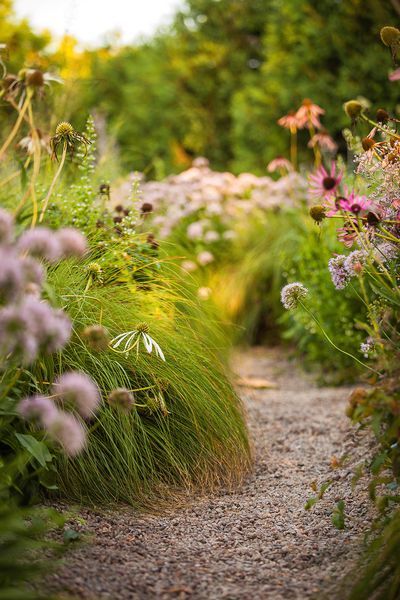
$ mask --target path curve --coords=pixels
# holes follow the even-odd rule
[[[366,434],[356,434],[344,414],[349,388],[317,388],[311,377],[306,376],[287,360],[281,350],[255,348],[237,356],[234,365],[240,377],[262,377],[277,383],[277,389],[259,390],[241,387],[255,449],[256,464],[253,472],[241,489],[194,500],[190,505],[170,510],[161,516],[135,514],[128,507],[115,512],[82,510],[83,530],[93,536],[91,543],[71,551],[64,565],[47,583],[51,590],[62,591],[60,598],[82,598],[116,600],[174,599],[189,600],[227,599],[232,600],[304,600],[322,593],[335,598],[332,586],[351,566],[357,555],[361,536],[369,521],[368,501],[359,489],[352,495],[349,483],[350,467],[345,471],[332,471],[330,459],[347,452],[362,458],[370,443]],[[321,483],[330,478],[338,479],[322,501],[310,511],[304,511],[305,500],[312,494],[311,481]],[[342,498],[346,501],[346,530],[336,530],[331,523],[331,512],[335,501]]]

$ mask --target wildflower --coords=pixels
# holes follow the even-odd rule
[[[8,356],[19,357],[23,363],[30,364],[36,357],[38,352],[39,346],[36,336],[36,332],[32,326],[31,314],[22,307],[15,305],[10,305],[0,309],[0,352],[4,355]]]
[[[298,282],[294,282],[284,286],[281,291],[281,301],[284,307],[288,310],[296,308],[301,300],[307,296],[309,291],[302,283]]]
[[[321,223],[326,217],[326,211],[324,207],[320,205],[316,205],[311,207],[309,211],[310,215],[316,223]]]
[[[49,138],[43,135],[40,129],[35,129],[36,135],[34,136],[30,133],[24,137],[17,143],[17,147],[25,151],[29,155],[33,155],[35,151],[35,147],[38,140],[40,146],[45,152],[50,153]]]
[[[393,82],[396,81],[400,80],[400,68],[397,68],[389,74],[388,79]]]
[[[42,265],[36,260],[29,256],[20,259],[20,265],[23,276],[24,284],[26,291],[27,286],[34,285],[40,289],[43,284],[45,277],[45,271]]]
[[[66,344],[70,338],[72,326],[71,322],[67,315],[61,310],[53,309],[47,302],[41,301],[33,296],[27,296],[20,305],[19,309],[29,315],[29,323],[31,332],[35,336],[37,343],[42,351],[49,354],[62,349]]]
[[[62,122],[57,125],[55,135],[51,138],[50,143],[53,158],[57,158],[57,154],[59,146],[62,145],[64,149],[69,151],[72,155],[76,143],[82,143],[86,149],[91,142],[82,134],[74,130],[73,126],[67,122]]]
[[[351,119],[354,123],[357,119],[362,113],[364,109],[363,105],[357,100],[351,100],[344,103],[343,107],[345,112],[350,119]]]
[[[14,238],[14,218],[10,213],[5,210],[0,208],[0,244],[5,245],[11,244]]]
[[[0,298],[2,301],[9,302],[16,299],[22,291],[24,281],[23,272],[21,267],[22,265],[20,259],[16,256],[8,249],[0,249],[0,260],[1,264],[0,275]]]
[[[267,171],[271,173],[278,171],[282,173],[285,171],[289,172],[293,172],[293,167],[290,161],[285,158],[281,157],[277,157],[271,161],[270,162],[267,166]]]
[[[350,276],[356,276],[362,271],[366,261],[366,255],[363,251],[359,250],[355,250],[350,253],[347,257],[344,262],[345,269],[346,269]]]
[[[63,257],[81,257],[85,255],[87,251],[87,242],[85,236],[76,229],[67,227],[69,228],[63,228],[57,231],[55,235],[60,246],[61,252]]]
[[[127,412],[132,409],[135,404],[135,399],[133,394],[128,389],[124,388],[117,388],[110,393],[107,399],[108,402],[112,407],[120,409]]]
[[[308,147],[313,148],[317,145],[323,150],[327,152],[334,153],[337,151],[338,147],[336,143],[330,135],[325,131],[321,131],[321,132],[314,134],[308,143]]]
[[[318,117],[322,115],[326,112],[321,107],[315,104],[309,99],[304,99],[301,107],[297,110],[296,115],[302,127],[308,127],[312,126],[318,129],[322,128]]]
[[[203,233],[203,225],[204,225],[202,221],[198,221],[190,224],[187,229],[186,233],[188,238],[191,239],[199,239],[202,237]]]
[[[104,282],[103,281],[103,271],[101,267],[98,263],[94,262],[91,262],[85,269],[89,276],[89,278],[93,281],[97,281],[100,283]]]
[[[335,194],[341,182],[343,176],[343,172],[336,172],[336,165],[333,161],[329,171],[326,170],[324,166],[321,165],[314,174],[310,175],[310,192],[312,195],[327,199]]]
[[[57,416],[57,409],[51,399],[45,396],[36,395],[31,397],[28,397],[20,401],[17,407],[18,412],[25,420],[32,421],[37,421],[44,428],[48,422],[49,423]]]
[[[290,130],[293,134],[298,129],[303,128],[302,121],[298,117],[294,111],[290,111],[287,115],[285,115],[279,119],[278,119],[277,123],[281,126]]]
[[[70,405],[74,407],[82,417],[87,418],[92,416],[97,410],[99,406],[100,398],[99,390],[97,386],[90,377],[83,373],[79,372],[71,372],[63,374],[53,385],[53,392],[56,396],[56,400],[64,404]]]
[[[208,251],[202,251],[197,255],[197,259],[198,263],[202,266],[205,266],[209,264],[214,261],[214,257],[212,253]]]
[[[85,328],[82,333],[82,336],[90,347],[95,350],[98,351],[106,350],[108,347],[108,334],[106,330],[103,326],[99,325],[92,325]]]
[[[181,267],[184,271],[188,272],[192,272],[196,270],[198,268],[196,264],[192,261],[188,260],[186,260],[181,263]]]
[[[375,343],[373,338],[369,336],[364,342],[360,344],[360,350],[365,358],[368,358],[371,353],[374,349]]]
[[[199,299],[204,300],[208,300],[210,297],[212,293],[212,291],[210,287],[200,287],[197,292]]]
[[[362,196],[357,194],[353,191],[349,194],[346,188],[346,197],[339,198],[338,203],[339,207],[346,212],[352,212],[355,216],[365,214],[371,207],[371,202],[366,196]]]
[[[219,240],[220,236],[219,236],[218,232],[211,230],[209,231],[207,231],[204,236],[204,241],[207,243],[211,243],[216,241]]]
[[[67,455],[73,457],[80,453],[84,448],[86,444],[86,432],[82,424],[74,415],[58,410],[56,415],[46,426],[47,432],[50,438],[60,445]]]
[[[345,288],[350,280],[350,275],[346,267],[346,255],[337,255],[330,259],[328,263],[328,267],[331,277],[333,283],[336,289],[340,290]]]
[[[53,263],[58,261],[61,256],[61,246],[55,233],[50,229],[43,227],[38,227],[25,231],[20,237],[17,244],[18,251],[25,252],[36,257],[45,259],[48,261]]]
[[[146,323],[139,323],[134,330],[123,333],[118,335],[110,342],[110,346],[116,351],[124,341],[124,349],[119,351],[127,355],[132,349],[136,348],[137,354],[138,356],[140,345],[140,341],[142,341],[148,353],[150,354],[154,347],[155,354],[165,361],[165,357],[159,345],[149,334],[149,325]]]

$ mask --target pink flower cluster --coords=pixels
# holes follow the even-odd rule
[[[3,362],[13,360],[23,364],[32,363],[40,353],[53,353],[63,348],[69,339],[71,331],[71,323],[63,311],[54,308],[41,298],[43,285],[45,278],[45,269],[42,261],[54,262],[72,256],[82,256],[87,250],[85,237],[74,229],[64,229],[53,231],[46,228],[38,228],[25,231],[17,240],[12,215],[0,208],[0,259],[2,266],[0,273],[0,352]]]
[[[97,385],[85,373],[71,372],[63,375],[52,385],[52,396],[34,396],[23,399],[18,406],[19,413],[24,419],[35,422],[40,428],[44,429],[50,438],[59,445],[68,456],[74,456],[84,449],[87,439],[85,426],[82,419],[92,417],[99,408],[100,396]],[[58,409],[58,405],[69,408],[70,412]]]

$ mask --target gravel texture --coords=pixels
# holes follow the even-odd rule
[[[245,599],[262,600],[305,599],[313,597],[344,598],[335,589],[335,584],[352,566],[358,554],[362,533],[370,522],[369,505],[364,493],[365,481],[360,482],[353,496],[350,484],[351,467],[369,451],[371,443],[366,434],[357,434],[344,414],[349,388],[319,388],[279,351],[257,348],[235,356],[234,368],[244,378],[266,378],[278,385],[273,389],[241,388],[254,447],[255,469],[239,490],[224,491],[212,496],[191,498],[187,503],[159,514],[138,514],[127,507],[109,511],[80,509],[80,524],[73,525],[90,536],[89,542],[72,548],[61,568],[46,581],[46,589],[58,592],[59,598],[122,599]],[[309,511],[304,510],[305,501],[312,495],[312,481],[319,485],[328,479],[335,480],[323,499]],[[345,499],[346,528],[342,530],[335,529],[331,522],[332,509],[338,499]],[[352,463],[341,469],[332,469],[331,457],[339,457],[344,453],[352,453]]]

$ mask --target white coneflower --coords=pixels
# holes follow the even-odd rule
[[[308,290],[302,283],[298,282],[293,282],[283,287],[281,291],[281,301],[284,307],[288,310],[296,308],[301,300],[308,295]]]
[[[120,334],[113,339],[110,343],[111,348],[126,355],[136,347],[137,355],[139,354],[140,345],[140,341],[142,341],[148,353],[150,354],[154,347],[155,354],[165,361],[165,357],[159,345],[149,334],[149,327],[147,323],[139,323],[134,330]],[[123,343],[123,350],[118,350],[118,349]]]

